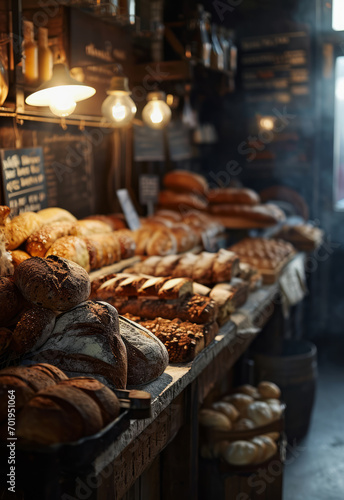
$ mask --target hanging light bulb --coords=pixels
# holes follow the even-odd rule
[[[102,104],[102,115],[106,118],[116,127],[122,127],[128,125],[133,121],[137,108],[130,96],[131,93],[128,84],[128,80],[126,77],[116,76],[112,78],[110,88],[107,92],[109,94]]]
[[[142,112],[142,118],[146,125],[154,129],[162,129],[170,122],[171,118],[171,110],[165,101],[165,92],[152,92],[147,95],[148,102]]]
[[[65,117],[74,112],[77,102],[90,98],[95,94],[96,90],[92,87],[83,84],[71,77],[65,64],[58,63],[54,65],[52,78],[40,86],[37,91],[27,97],[25,101],[28,105],[42,107],[49,107],[52,113],[61,117]]]

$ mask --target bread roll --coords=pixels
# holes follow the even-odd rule
[[[281,435],[277,432],[269,432],[271,433],[267,433],[263,435],[271,439],[275,442],[277,442],[279,440],[280,436]]]
[[[272,413],[271,409],[268,404],[260,401],[256,401],[249,405],[247,409],[247,415],[257,426],[261,426],[270,423],[273,419]]]
[[[257,453],[256,457],[254,461],[255,464],[259,464],[264,462],[266,458],[264,458],[268,455],[269,449],[264,440],[259,436],[256,437],[252,438],[251,441],[257,448]]]
[[[88,275],[84,269],[71,261],[53,255],[45,259],[37,257],[27,260],[20,264],[15,271],[14,278],[15,283],[23,295],[25,299],[37,306],[43,307],[56,311],[66,311],[84,301],[89,297],[90,291],[90,280]]]
[[[209,191],[208,196],[209,203],[214,204],[232,204],[255,205],[260,203],[260,198],[258,194],[254,191],[250,189],[244,188],[232,188],[229,187],[225,188],[219,188],[213,189]]]
[[[255,462],[258,452],[257,448],[252,442],[240,440],[241,441],[235,441],[231,443],[226,447],[222,450],[222,456],[227,463],[231,465],[239,466],[243,466],[251,464]]]
[[[16,327],[13,333],[11,347],[17,354],[21,355],[37,349],[43,345],[51,335],[55,325],[56,314],[52,311],[41,307],[35,307],[24,312],[16,326]]]
[[[259,392],[264,399],[271,399],[271,398],[275,399],[279,399],[281,395],[281,391],[277,385],[271,382],[265,381],[263,381],[259,383],[257,388]]]
[[[162,299],[170,299],[168,300],[177,299],[188,295],[192,295],[193,291],[193,285],[191,280],[186,278],[173,278],[175,279],[165,280],[164,284],[159,288],[158,293],[158,297]]]
[[[251,420],[247,418],[241,418],[235,422],[233,426],[233,430],[235,431],[239,431],[248,430],[255,428],[255,423]]]
[[[0,277],[0,326],[6,326],[11,324],[21,311],[23,307],[23,298],[20,292],[11,279],[6,277]]]
[[[176,193],[187,192],[206,194],[208,191],[208,184],[206,179],[201,175],[191,172],[183,170],[174,170],[168,173],[164,176],[163,183],[166,188],[178,192]]]
[[[0,233],[2,231],[5,237],[6,243],[6,249],[13,250],[19,247],[31,234],[39,229],[43,225],[43,221],[37,213],[31,212],[25,212],[13,218],[13,219],[0,229]]]
[[[63,381],[58,385],[63,386],[69,386],[77,388],[92,398],[99,408],[101,412],[104,426],[116,419],[120,412],[120,404],[118,399],[114,392],[96,379],[88,377],[80,377],[78,378],[74,378]]]
[[[252,397],[245,394],[231,394],[222,398],[223,401],[228,402],[235,406],[241,415],[248,407],[248,406],[254,402],[254,400]]]
[[[189,209],[194,209],[202,211],[206,210],[208,205],[206,198],[190,193],[175,192],[170,190],[164,190],[160,191],[158,203],[160,208],[167,208],[173,210],[177,210],[182,213]]]
[[[58,222],[70,222],[72,223],[78,221],[71,213],[64,209],[56,207],[48,207],[50,208],[43,209],[38,212],[38,214],[43,221],[44,224],[50,224]]]
[[[101,411],[96,402],[88,395],[79,389],[60,384],[41,392],[29,401],[22,410],[19,416],[16,430],[18,437],[28,441],[46,445],[55,443],[75,441],[83,437],[97,433],[103,426],[103,421]]]
[[[282,407],[280,404],[280,402],[273,404],[269,404],[270,409],[272,414],[272,420],[276,420],[280,418],[282,414]]]
[[[174,275],[174,270],[178,263],[182,257],[181,255],[170,255],[159,259],[154,267],[153,265],[152,270],[153,272],[147,274],[152,274],[155,276],[169,276]],[[144,268],[148,260],[153,258],[149,258],[142,264]],[[143,269],[142,272],[146,272]]]
[[[127,376],[127,355],[124,343],[120,335],[117,311],[109,304],[88,301],[59,316],[56,322],[53,334],[42,347],[30,356],[34,362],[46,362],[58,367],[70,377],[91,376],[110,386],[122,389],[126,388]]]
[[[25,247],[28,254],[32,256],[44,257],[55,241],[62,237],[67,236],[73,234],[74,228],[74,224],[70,222],[56,222],[51,224],[48,224],[42,227],[37,231],[31,234],[27,240]]]
[[[119,317],[120,334],[126,346],[128,363],[128,368],[127,385],[132,386],[146,384],[154,380],[162,374],[168,366],[169,358],[166,348],[158,338],[145,328],[138,324],[123,317]]]
[[[81,238],[74,236],[65,236],[56,240],[51,246],[46,254],[46,257],[55,256],[63,258],[73,262],[77,264],[83,268],[87,271],[90,271],[90,258],[88,248],[86,242]]]
[[[220,401],[213,403],[211,408],[214,410],[224,414],[232,422],[236,421],[239,417],[239,413],[237,409],[231,404],[224,401]]]
[[[257,388],[251,385],[247,384],[241,386],[236,388],[236,391],[239,393],[245,394],[250,396],[255,399],[256,399],[261,396],[260,395],[257,390]]]
[[[276,454],[278,450],[277,445],[274,440],[272,440],[269,436],[265,435],[261,435],[263,436],[259,436],[266,446],[266,451],[264,459],[265,461],[270,459],[271,458]]]
[[[227,417],[222,413],[209,409],[202,409],[199,413],[199,422],[201,426],[206,427],[210,427],[216,429],[216,430],[227,431],[231,430],[232,424],[228,417]]]

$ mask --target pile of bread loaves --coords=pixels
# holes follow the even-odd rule
[[[168,354],[163,344],[145,328],[119,316],[115,308],[107,303],[88,300],[91,288],[89,275],[81,266],[62,258],[52,255],[44,259],[36,257],[23,261],[15,270],[14,277],[0,277],[0,343],[3,351],[7,349],[18,357],[30,362],[49,363],[61,369],[69,376],[91,376],[106,384],[119,389],[125,388],[127,384],[134,386],[147,383],[161,375],[168,364]]]
[[[202,427],[211,431],[219,431],[218,437],[223,434],[223,438],[203,445],[201,454],[206,458],[214,458],[223,457],[230,465],[246,465],[260,463],[272,457],[277,451],[276,441],[279,437],[279,433],[270,433],[263,436],[259,435],[259,428],[267,425],[281,418],[283,407],[280,401],[280,390],[276,384],[266,381],[261,381],[257,388],[250,385],[245,385],[237,388],[235,392],[224,397],[219,401],[213,403],[210,408],[205,408],[199,411],[199,422]],[[249,440],[235,439],[235,434],[242,431],[250,431],[257,430],[257,436]]]
[[[88,377],[68,378],[63,371],[52,365],[44,363],[30,366],[9,367],[0,371],[0,440],[6,439],[7,433],[8,408],[7,403],[13,391],[15,395],[16,425],[16,435],[19,439],[43,445],[76,441],[81,438],[98,432],[116,418],[120,412],[120,403],[115,393],[96,379]]]

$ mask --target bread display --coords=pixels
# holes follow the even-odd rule
[[[27,240],[25,247],[28,254],[32,256],[44,257],[55,241],[64,236],[68,236],[74,233],[74,224],[70,222],[57,222],[55,223],[47,224],[42,227],[37,231],[31,234]]]
[[[18,316],[22,309],[24,304],[23,298],[19,290],[11,279],[7,277],[0,277],[0,326],[6,326],[11,325],[14,319]]]
[[[65,236],[58,239],[54,242],[46,253],[46,257],[53,256],[59,257],[71,261],[80,266],[87,271],[90,271],[91,267],[90,262],[90,257],[88,247],[86,242],[84,239],[74,236]]]
[[[57,320],[52,334],[42,347],[30,356],[34,362],[46,362],[56,366],[62,370],[69,376],[91,376],[106,384],[121,389],[126,388],[127,376],[127,355],[124,343],[120,335],[117,311],[109,304],[88,301],[59,316]]]
[[[120,334],[126,347],[128,363],[127,386],[134,386],[146,384],[157,378],[165,371],[169,361],[168,353],[166,348],[160,340],[147,329],[136,323],[124,317],[119,317]]]
[[[260,203],[260,198],[258,194],[254,191],[250,189],[244,188],[234,188],[229,187],[225,188],[221,188],[211,189],[208,193],[208,200],[210,204],[223,204],[246,205],[256,205]]]
[[[21,292],[25,299],[35,305],[56,311],[66,311],[88,299],[90,292],[90,280],[88,275],[84,269],[76,264],[59,257],[52,255],[45,259],[37,257],[27,260],[22,263],[16,268],[14,276],[14,282]]]
[[[197,255],[190,253],[183,254],[183,256],[151,257],[140,263],[135,264],[131,269],[132,272],[157,276],[157,271],[162,278],[168,276],[175,277],[186,277],[192,279],[197,276],[197,281],[203,284],[209,284],[229,281],[239,273],[239,259],[235,253],[222,249],[214,254],[203,252]]]
[[[24,312],[16,326],[12,338],[11,347],[13,351],[20,355],[37,349],[45,343],[52,333],[55,325],[56,314],[49,309],[47,309],[40,307],[35,307]]]
[[[260,238],[247,238],[229,248],[238,255],[241,261],[249,264],[258,269],[259,273],[262,275],[264,283],[271,283],[276,280],[284,266],[288,263],[295,253],[295,249],[291,244],[281,240],[271,240]]]
[[[173,320],[174,318],[178,318],[184,321],[190,321],[194,323],[201,324],[210,323],[216,320],[218,310],[216,304],[211,298],[197,295],[174,300],[166,301],[158,299],[122,298],[118,297],[106,299],[115,307],[121,315],[129,314],[148,319],[154,319],[157,317]]]
[[[25,242],[28,237],[42,226],[44,222],[39,215],[33,212],[24,212],[14,218],[3,226],[0,227],[0,232],[4,235],[6,243],[6,247],[8,250],[12,250],[16,249]]]
[[[38,212],[38,214],[42,220],[44,225],[48,224],[52,224],[58,222],[69,222],[71,223],[76,222],[77,219],[71,213],[64,209],[56,207],[52,207],[43,209]]]
[[[126,315],[131,319],[140,324],[155,335],[165,346],[168,352],[170,363],[184,363],[192,361],[201,351],[205,347],[214,339],[218,331],[218,327],[216,322],[203,325],[198,325],[187,321],[183,321],[177,318],[170,320],[158,317],[151,320],[146,320],[136,316]]]
[[[208,184],[205,178],[201,175],[191,172],[183,170],[173,170],[165,175],[163,181],[164,186],[168,189],[174,191],[181,193],[182,192],[191,192],[206,195],[208,191]]]

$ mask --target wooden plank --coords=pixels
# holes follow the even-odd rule
[[[135,264],[140,261],[140,257],[139,256],[135,256],[133,257],[128,259],[122,260],[114,264],[107,266],[104,267],[98,270],[90,272],[90,274],[89,274],[91,282],[97,279],[99,279],[109,274],[118,273],[122,272],[125,268],[133,266]]]

